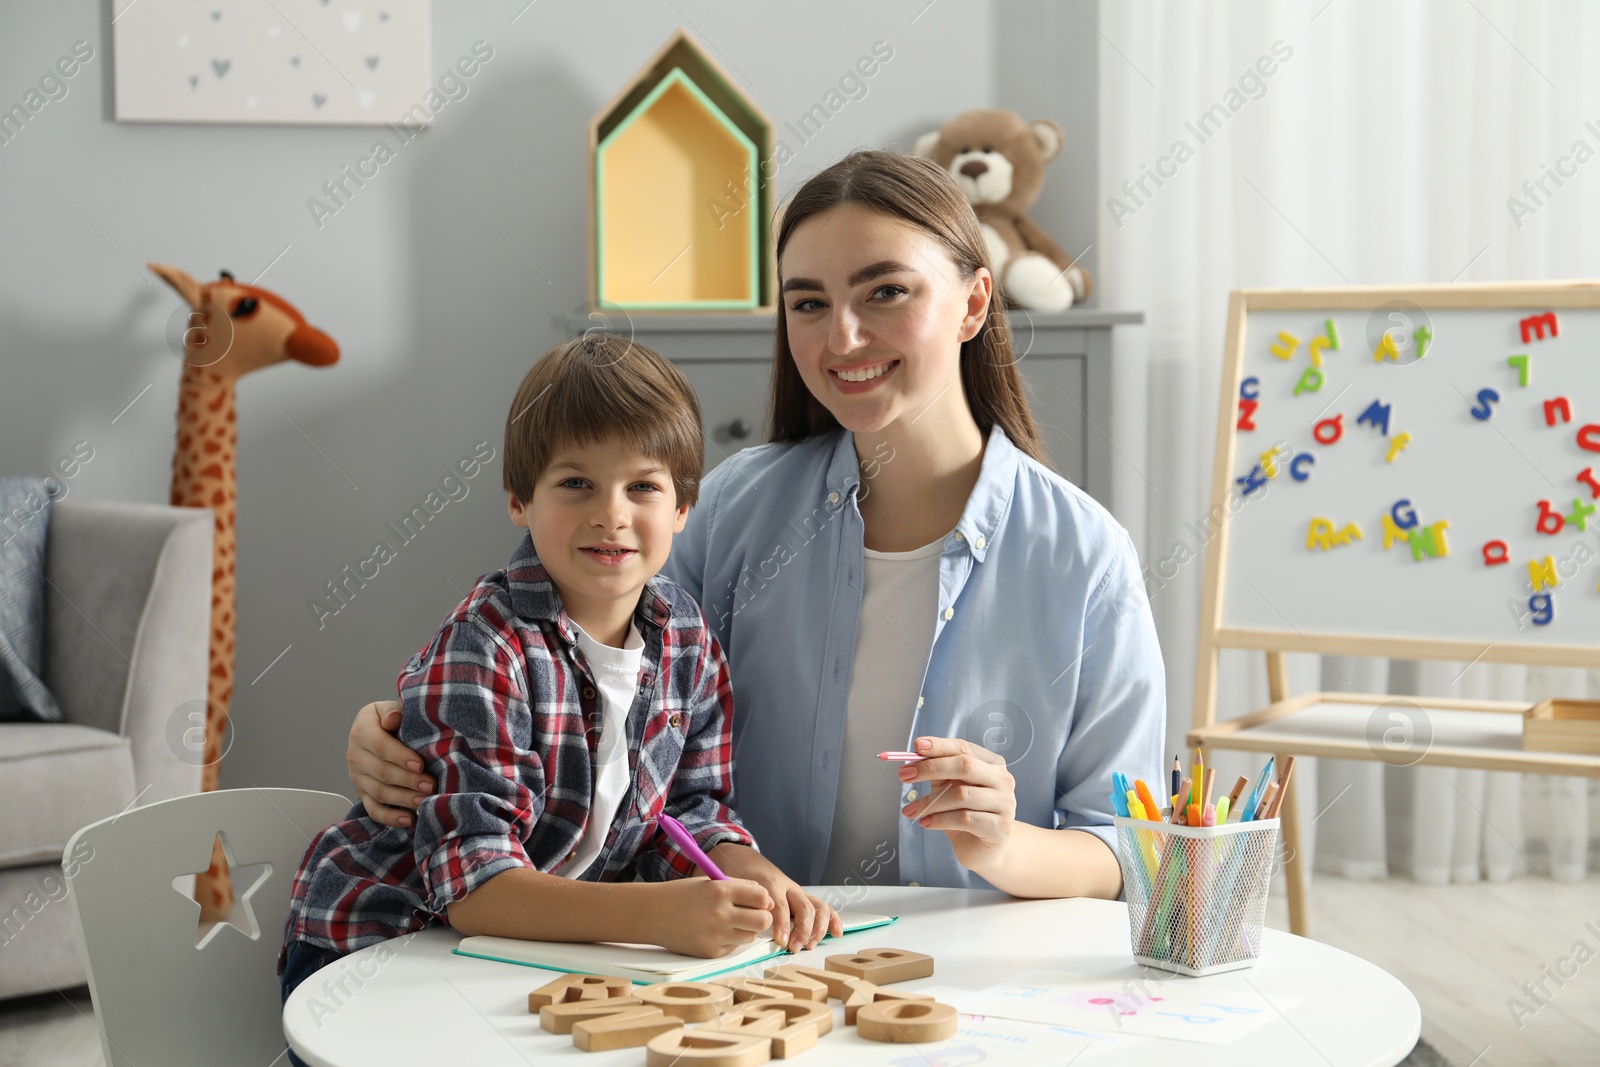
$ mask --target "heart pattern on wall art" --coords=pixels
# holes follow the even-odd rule
[[[212,0],[203,6],[192,0],[112,0],[116,116],[119,121],[250,122],[383,125],[411,111],[432,89],[430,0],[340,0]]]

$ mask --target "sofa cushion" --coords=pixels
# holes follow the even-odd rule
[[[0,477],[0,720],[25,720],[62,721],[62,711],[40,676],[46,617],[44,592],[45,559],[52,495],[49,484],[62,485],[53,479],[29,477]]]
[[[59,863],[69,837],[81,827],[122,811],[136,796],[129,739],[100,729],[72,724],[34,723],[0,723],[0,870],[51,861]]]
[[[88,980],[79,943],[79,924],[68,895],[61,865],[53,864],[0,870],[0,999],[69,989]],[[85,1056],[84,1062],[104,1063],[98,1052],[98,1039],[89,1033],[97,1048],[92,1061]],[[21,1035],[12,1029],[0,1043],[15,1042]],[[0,1063],[17,1062],[0,1052]]]

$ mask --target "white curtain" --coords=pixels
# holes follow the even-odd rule
[[[1118,329],[1114,442],[1119,457],[1114,512],[1133,534],[1147,568],[1169,681],[1169,747],[1178,753],[1192,717],[1196,635],[1204,561],[1180,562],[1175,546],[1208,509],[1227,292],[1234,288],[1600,278],[1600,161],[1574,162],[1575,141],[1600,150],[1600,5],[1472,0],[1317,0],[1244,3],[1108,0],[1099,5],[1101,306],[1144,310],[1146,326]],[[1430,882],[1500,879],[1535,872],[1555,880],[1581,879],[1599,855],[1600,791],[1592,779],[1433,768],[1391,768],[1376,762],[1302,760],[1297,773],[1315,868],[1359,878],[1403,874]],[[1290,656],[1294,692],[1318,688],[1487,698],[1600,697],[1600,671]],[[1219,719],[1265,706],[1265,655],[1229,651],[1221,658]],[[1218,779],[1258,773],[1260,760],[1222,753]],[[1199,128],[1200,116],[1221,102],[1227,121]],[[1544,167],[1578,172],[1556,186]]]

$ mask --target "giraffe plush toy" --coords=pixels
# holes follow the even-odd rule
[[[330,337],[308,324],[298,310],[270,291],[237,282],[224,270],[218,281],[203,284],[182,270],[152,262],[149,268],[175,290],[190,308],[184,344],[170,500],[172,505],[212,509],[214,516],[212,609],[202,791],[214,790],[218,786],[222,748],[234,683],[235,655],[236,380],[251,372],[287,360],[323,367],[338,361],[339,348]],[[209,870],[197,878],[196,893],[203,922],[225,919],[233,904],[232,889],[220,848],[214,848]]]

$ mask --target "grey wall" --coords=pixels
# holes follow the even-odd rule
[[[86,440],[95,456],[68,485],[82,499],[166,500],[179,365],[163,337],[177,298],[142,267],[147,260],[167,261],[209,280],[223,267],[277,290],[341,343],[341,363],[323,371],[285,364],[246,379],[239,390],[239,643],[234,745],[223,766],[223,786],[284,785],[350,791],[342,763],[347,727],[359,704],[394,694],[395,673],[480,573],[502,566],[521,534],[506,520],[496,461],[319,630],[306,602],[357,561],[407,512],[482,439],[498,450],[508,398],[533,358],[564,336],[559,324],[586,300],[585,141],[588,120],[677,25],[688,23],[763,106],[778,126],[807,110],[880,38],[895,49],[862,99],[848,103],[779,175],[780,195],[854,146],[903,145],[962,108],[1001,105],[1062,122],[1070,146],[1034,216],[1075,253],[1094,235],[1095,37],[1085,18],[1041,0],[1009,4],[814,1],[805,5],[538,2],[511,23],[525,1],[436,3],[433,68],[439,73],[482,38],[496,50],[463,99],[452,103],[319,230],[305,205],[325,181],[393,133],[376,129],[114,123],[108,0],[0,8],[0,102],[9,107],[80,38],[97,55],[0,155],[0,474],[41,472]]]
[[[1065,133],[1063,151],[1048,167],[1045,188],[1029,216],[1049,231],[1064,249],[1097,277],[1098,252],[1094,245],[1097,238],[1098,102],[1098,3],[1081,0],[1001,0],[995,6],[995,48],[996,105],[1017,110],[1026,120],[1053,119]],[[1090,306],[1099,304],[1091,294]]]

